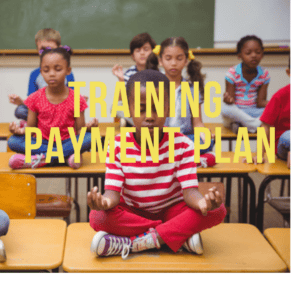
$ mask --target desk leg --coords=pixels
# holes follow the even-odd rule
[[[244,223],[248,223],[248,206],[249,208],[249,223],[254,224],[255,222],[255,212],[256,194],[255,185],[253,181],[249,175],[247,174],[243,179],[243,201],[240,213],[241,213],[241,222]],[[249,195],[248,192],[248,185],[250,189]]]
[[[247,180],[250,187],[250,191],[249,208],[249,223],[253,225],[255,225],[255,215],[256,197],[256,190],[255,185],[252,179],[249,175],[246,176]],[[247,205],[247,203],[243,205]]]
[[[271,181],[275,179],[275,178],[271,176],[266,176],[262,182],[261,182],[258,193],[258,202],[256,212],[256,225],[258,229],[262,232],[263,230],[263,224],[264,206],[264,198],[265,190],[268,185]]]
[[[225,198],[226,207],[229,207],[230,209],[231,199],[231,185],[232,179],[230,176],[226,178],[226,200]],[[231,222],[230,221],[230,214],[227,214],[224,221],[227,223]]]
[[[91,190],[90,183],[90,177],[87,177],[87,193]],[[88,205],[87,206],[87,220],[89,223],[89,217],[90,209]]]

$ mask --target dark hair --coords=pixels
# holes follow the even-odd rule
[[[133,37],[133,38],[130,43],[130,53],[133,54],[133,53],[136,48],[140,48],[145,44],[148,42],[150,43],[152,50],[156,45],[156,43],[148,33],[142,33]]]
[[[52,48],[47,48],[49,47],[43,48],[41,49],[42,53],[40,57],[40,65],[42,62],[43,58],[46,54],[53,53],[57,53],[62,55],[63,57],[67,62],[67,66],[70,67],[70,57],[72,53],[72,49],[71,48],[67,46],[62,46],[64,47]]]
[[[263,43],[261,39],[254,35],[248,35],[240,39],[238,43],[237,44],[237,54],[241,53],[241,51],[243,47],[246,42],[252,40],[257,41],[260,45],[262,49],[263,50],[264,50]]]
[[[136,82],[140,82],[140,86],[142,87],[146,87],[146,82],[153,82],[155,87],[157,88],[159,86],[159,82],[164,82],[164,90],[168,95],[168,100],[169,98],[169,88],[170,82],[168,78],[165,75],[158,71],[147,69],[149,70],[145,70],[138,72],[131,76],[127,83],[126,88],[126,89],[128,100],[130,99],[130,95],[132,91],[134,88],[134,83]]]
[[[205,75],[201,73],[202,64],[194,59],[195,60],[191,60],[187,66],[187,72],[189,77],[188,80],[191,83],[196,82],[194,81],[199,82],[199,89],[202,96],[204,96],[204,81]],[[180,47],[184,52],[187,59],[189,56],[189,48],[188,44],[184,38],[182,37],[170,37],[162,42],[161,44],[161,48],[159,56],[162,57],[163,51],[164,53],[165,48],[171,46],[171,47],[176,46]],[[146,69],[149,69],[158,70],[158,60],[157,56],[153,53],[151,53],[148,57],[146,64]]]

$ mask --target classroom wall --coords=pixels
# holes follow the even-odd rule
[[[17,94],[26,99],[29,75],[33,68],[38,66],[38,58],[28,58],[27,56],[20,58],[17,67],[13,63],[16,58],[11,58],[5,64],[4,57],[0,58],[0,122],[10,122],[15,120],[14,113],[15,106],[9,103],[8,98],[8,94],[13,93]],[[112,74],[111,70],[113,66],[117,61],[113,59],[108,59],[96,57],[89,57],[87,62],[84,57],[76,57],[72,58],[73,71],[76,81],[85,81],[87,86],[81,89],[81,94],[89,96],[89,82],[94,81],[101,81],[105,83],[107,88],[107,94],[106,98],[107,108],[107,118],[101,117],[101,112],[98,106],[96,110],[96,115],[100,122],[110,122],[114,120],[110,116],[110,111],[112,104],[117,78]],[[225,90],[225,83],[224,76],[229,67],[240,62],[235,55],[225,56],[226,55],[204,56],[196,55],[196,59],[202,62],[203,66],[202,73],[206,74],[205,82],[212,81],[216,81],[221,85],[222,95]],[[288,64],[288,55],[273,55],[265,55],[261,63],[263,67],[267,68],[271,76],[271,80],[268,91],[268,99],[280,88],[289,83],[289,77],[285,74],[285,70]],[[132,64],[130,57],[126,56],[122,56],[118,58],[118,63],[121,63],[125,69]],[[205,115],[203,109],[202,116],[204,122],[222,122],[221,116],[211,119]],[[85,115],[87,121],[90,120],[88,108]],[[96,91],[96,95],[100,96],[100,89]],[[214,95],[212,92],[211,100],[213,106],[212,98]],[[32,60],[28,65],[27,60]],[[26,65],[22,67],[18,67],[18,65]]]
[[[254,34],[258,36],[263,40],[265,44],[272,43],[282,45],[290,45],[290,0],[219,0],[215,0],[215,15],[214,38],[214,48],[235,47],[237,41],[245,35]]]

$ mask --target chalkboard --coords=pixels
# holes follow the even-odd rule
[[[66,44],[75,49],[128,49],[131,37],[143,32],[148,32],[155,40],[159,44],[165,39],[172,36],[183,36],[191,48],[213,48],[214,30],[214,0],[84,0],[0,0],[0,7],[1,16],[0,21],[0,49],[35,49],[34,37],[37,31],[43,28],[52,28],[59,31],[62,37],[62,44]]]

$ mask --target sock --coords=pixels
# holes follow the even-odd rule
[[[134,236],[130,237],[131,242],[133,242],[133,240],[134,240],[141,237],[145,236],[150,233],[150,230],[147,231],[139,235]]]

